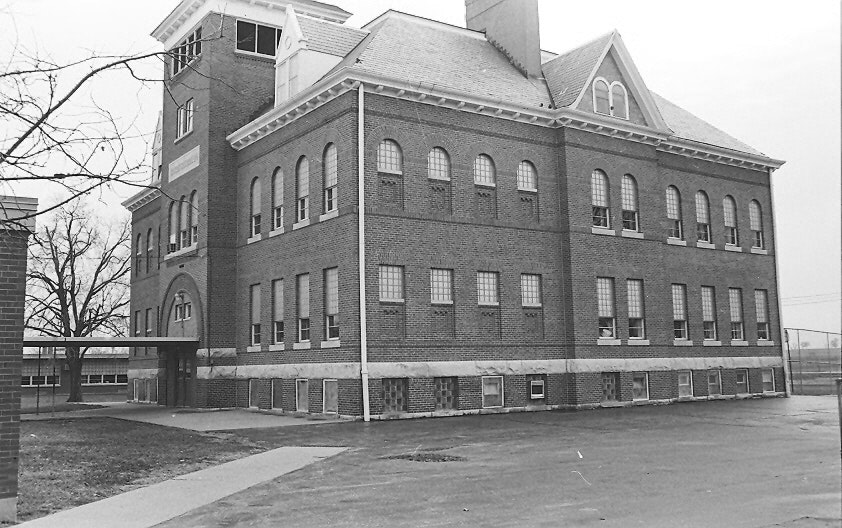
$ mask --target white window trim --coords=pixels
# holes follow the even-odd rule
[[[504,377],[500,375],[501,376],[482,376],[481,379],[482,404],[482,408],[501,408],[505,407]],[[485,379],[500,379],[500,405],[488,406],[485,405]]]
[[[258,233],[258,234],[248,238],[246,242],[247,244],[251,244],[259,241],[262,240],[262,234]]]
[[[774,373],[774,368],[762,368],[761,371],[761,389],[762,393],[768,394],[777,392],[776,383]],[[764,384],[762,376],[764,371],[770,371],[772,375],[771,379],[772,383],[772,391],[766,391],[763,387]]]
[[[247,18],[237,17],[234,24],[235,35],[234,44],[234,52],[243,55],[268,59],[275,59],[277,56],[277,48],[279,43],[276,42],[276,50],[275,54],[271,55],[262,54],[257,52],[252,52],[245,50],[241,50],[237,48],[238,37],[237,32],[237,22],[241,21],[254,24],[255,26],[255,49],[257,49],[257,26],[261,26],[270,27],[281,31],[283,36],[283,28],[269,24],[252,20]]]
[[[311,342],[309,341],[302,341],[298,342],[294,342],[293,345],[293,350],[307,350],[311,349]]]
[[[730,342],[730,346],[748,346],[748,341],[746,340],[731,340]]]
[[[530,379],[529,394],[529,400],[543,399],[547,398],[546,397],[546,385],[544,379]],[[532,387],[540,384],[541,388],[541,395],[534,395],[532,392]]]
[[[271,351],[282,351],[286,348],[285,347],[284,343],[273,343],[269,345],[268,350]]]
[[[678,371],[678,375],[685,373],[689,374],[688,378],[689,382],[690,394],[685,396],[678,395],[677,397],[680,399],[685,399],[694,398],[694,391],[693,370],[684,370],[682,371]],[[678,386],[679,390],[677,392],[677,394],[680,390],[681,385],[679,382]]]
[[[252,353],[253,352],[260,352],[261,350],[261,345],[257,344],[259,345],[250,345],[246,347],[246,352]]]
[[[270,238],[273,237],[283,234],[285,231],[283,227],[281,227],[270,231],[268,235]]]
[[[614,346],[621,345],[621,339],[613,338],[614,337],[608,338],[609,337],[602,338],[604,337],[597,337],[597,345],[610,346]]]
[[[628,91],[624,85],[619,81],[610,82],[603,77],[595,77],[592,83],[592,92],[593,112],[599,115],[605,115],[625,120],[629,120],[630,101]],[[597,111],[595,87],[598,81],[601,81],[605,83],[608,89],[608,95],[609,113],[604,113]],[[626,116],[614,115],[613,90],[614,85],[619,85],[624,91],[626,102]]]

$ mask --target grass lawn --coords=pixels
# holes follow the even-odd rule
[[[251,441],[231,433],[201,433],[144,423],[108,418],[86,418],[22,422],[18,510],[18,521],[24,521],[115,495],[119,493],[266,450],[267,443],[259,441]]]
[[[48,415],[52,412],[63,412],[79,410],[88,410],[92,409],[103,408],[104,406],[102,405],[83,403],[57,402],[54,407],[52,402],[46,403],[42,401],[38,407],[34,404],[21,407],[21,414],[35,414],[37,409],[41,415]]]

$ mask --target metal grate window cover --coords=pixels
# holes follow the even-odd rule
[[[439,377],[434,379],[435,405],[435,410],[454,410],[458,409],[458,381],[456,377]]]
[[[382,380],[383,396],[383,409],[384,413],[388,413],[407,412],[408,394],[408,379],[404,378],[385,378]]]

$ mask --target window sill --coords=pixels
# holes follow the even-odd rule
[[[270,350],[268,351],[283,351],[285,348],[284,343],[277,343],[273,344],[270,344],[268,349]]]
[[[489,303],[479,303],[478,301],[478,306],[481,307],[499,307],[499,302]]]
[[[697,241],[696,243],[696,247],[698,248],[709,249],[716,249],[716,245],[708,242],[701,241]]]
[[[333,210],[319,216],[319,222],[323,222],[330,219],[334,218],[338,216],[338,208]]]
[[[261,234],[257,234],[247,239],[246,244],[251,244],[259,241],[263,239]]]
[[[591,233],[594,234],[604,235],[611,236],[615,236],[616,234],[615,230],[596,226],[591,226]]]
[[[246,347],[246,352],[260,352],[261,350],[261,345],[257,344],[259,345],[251,345]]]
[[[725,251],[738,252],[743,252],[743,248],[739,246],[732,245],[726,244],[724,247]]]
[[[632,346],[646,346],[650,345],[650,343],[649,339],[635,339],[631,338],[627,340],[627,345]]]
[[[439,181],[450,182],[451,180],[450,178],[446,178],[437,176],[429,176],[428,174],[428,179],[433,180]]]
[[[282,234],[285,232],[283,227],[277,229],[275,229],[269,232],[269,238],[274,237]]]
[[[703,346],[721,346],[722,342],[718,340],[703,340]]]
[[[453,301],[433,301],[432,303],[431,301],[431,305],[436,306],[436,305],[443,306],[451,306],[453,305]]]
[[[764,249],[752,247],[750,251],[752,254],[767,255],[768,255],[768,251]]]
[[[173,143],[174,145],[179,143],[184,140],[192,134],[193,130],[193,128],[182,135],[174,139]],[[194,116],[195,118],[195,113]]]
[[[403,176],[403,172],[399,170],[394,170],[382,168],[378,168],[377,171],[379,173],[390,174]]]
[[[621,231],[621,236],[627,238],[640,239],[644,239],[644,234],[641,232],[637,231],[625,230],[625,229]]]
[[[730,346],[748,346],[748,342],[744,340],[731,340],[730,342]]]
[[[537,189],[535,188],[526,188],[518,187],[518,191],[522,192],[537,193]]]
[[[260,53],[237,49],[235,47],[235,55],[240,55],[245,57],[265,59],[274,62],[276,58],[276,55],[272,55],[260,54]]]
[[[542,304],[522,304],[522,308],[527,309],[540,309],[542,308]]]
[[[299,342],[293,343],[293,350],[307,350],[311,349],[311,344],[310,340],[305,342]]]
[[[692,340],[684,339],[674,339],[673,344],[673,346],[693,346],[693,343],[694,344]]]
[[[306,227],[310,225],[310,220],[311,219],[308,218],[301,220],[300,221],[293,224],[292,229],[295,230],[300,229],[304,227]]]
[[[340,348],[341,344],[339,339],[331,339],[326,341],[322,341],[320,344],[320,348],[324,349],[339,348]]]
[[[479,183],[475,181],[474,185],[478,187],[482,187],[490,189],[496,189],[496,183]]]
[[[619,339],[607,338],[598,338],[597,343],[598,345],[605,346],[616,346],[621,344],[621,340]]]
[[[164,256],[164,261],[181,256],[194,252],[197,248],[197,244],[193,244],[189,246],[168,254]]]
[[[668,237],[667,240],[667,244],[671,245],[680,246],[686,246],[687,244],[686,240],[682,240],[677,238],[672,237]]]
[[[402,299],[379,299],[380,304],[381,303],[400,304],[404,304],[406,300]]]
[[[631,401],[641,403],[650,401],[651,400],[647,397],[645,398],[633,398],[633,400]]]
[[[757,346],[775,346],[775,342],[770,340],[758,340],[757,342]]]

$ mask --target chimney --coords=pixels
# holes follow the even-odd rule
[[[538,9],[537,0],[466,0],[466,25],[468,29],[485,32],[487,40],[500,49],[519,70],[529,77],[542,77]]]

